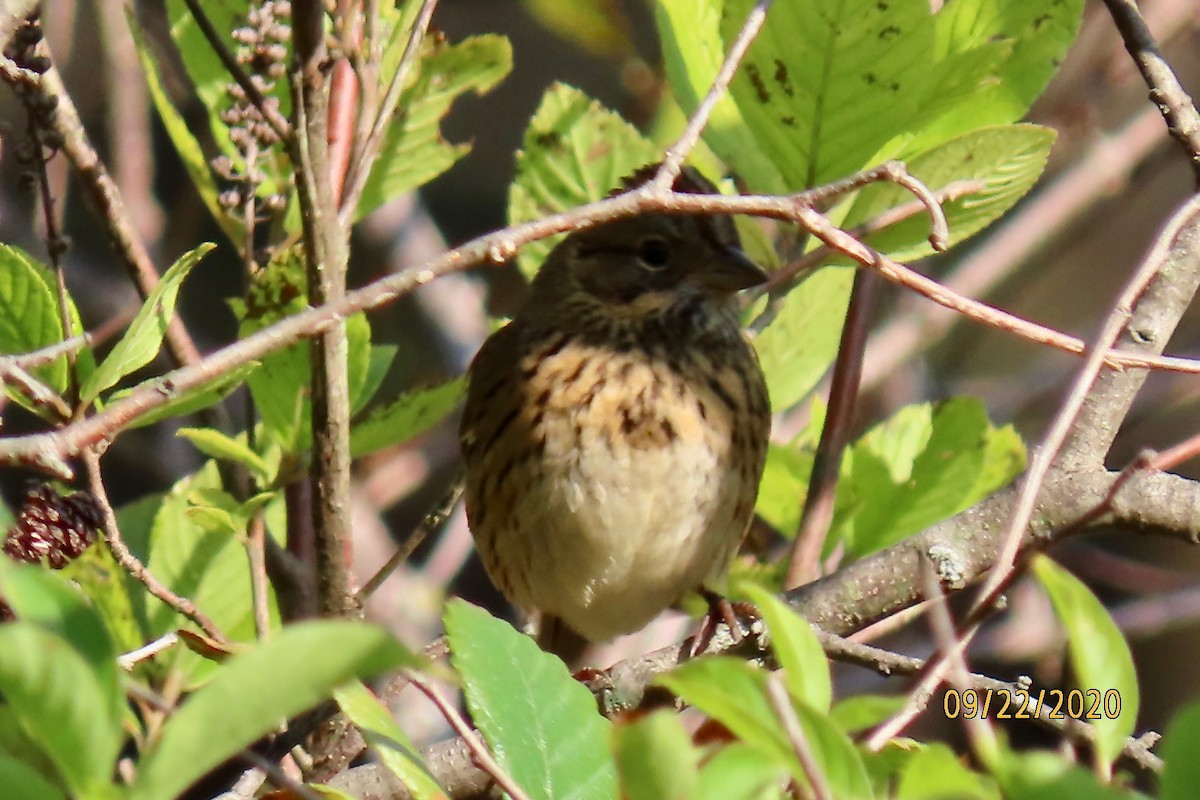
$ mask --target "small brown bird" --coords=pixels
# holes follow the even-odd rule
[[[466,466],[465,503],[470,526],[485,567],[498,588],[519,608],[540,614],[538,643],[572,664],[589,641],[602,641],[639,629],[682,596],[725,572],[750,524],[764,461],[771,420],[765,382],[754,350],[741,331],[734,296],[739,290],[763,283],[768,275],[743,255],[732,219],[722,216],[674,216],[655,214],[619,220],[568,236],[551,253],[532,284],[526,304],[507,326],[490,336],[473,361],[460,438]],[[677,180],[675,190],[711,194],[715,187],[689,168]],[[629,181],[649,178],[655,168],[646,168]]]

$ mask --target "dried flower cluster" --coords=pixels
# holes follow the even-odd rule
[[[221,193],[220,200],[222,205],[231,210],[245,206],[253,200],[267,177],[259,165],[260,157],[279,142],[278,137],[241,85],[232,81],[226,88],[232,104],[221,113],[221,120],[229,127],[230,139],[242,156],[242,164],[236,165],[226,155],[213,160],[213,169],[235,186]],[[277,80],[284,75],[289,52],[291,4],[285,0],[264,0],[248,9],[246,26],[235,29],[231,35],[238,44],[237,59],[245,68],[250,81],[263,97],[266,105],[273,110],[278,110],[279,99],[272,94]],[[277,192],[260,199],[262,210],[271,213],[279,212],[286,204],[286,196]]]

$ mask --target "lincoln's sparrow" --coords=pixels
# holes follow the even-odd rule
[[[476,544],[490,577],[510,600],[527,611],[540,611],[539,643],[571,662],[580,656],[587,640],[600,641],[641,628],[666,607],[726,569],[751,521],[771,420],[765,384],[754,350],[742,334],[734,301],[736,291],[765,282],[767,275],[743,255],[732,220],[722,216],[672,216],[655,214],[620,220],[570,235],[552,251],[531,286],[528,301],[512,322],[486,340],[470,368],[470,385],[460,435],[466,466],[465,504]],[[675,184],[678,191],[715,192],[706,180],[688,168]]]

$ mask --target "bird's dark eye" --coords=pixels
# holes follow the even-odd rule
[[[667,266],[670,259],[670,248],[668,242],[660,236],[647,236],[638,243],[637,256],[643,266],[657,270]]]

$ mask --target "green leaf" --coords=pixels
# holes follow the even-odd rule
[[[0,559],[0,592],[21,620],[32,623],[63,638],[92,665],[98,686],[114,701],[108,715],[115,716],[120,689],[120,681],[115,660],[117,654],[99,616],[86,602],[82,594],[59,577],[41,568]]]
[[[399,350],[397,345],[372,345],[369,353],[367,369],[363,376],[361,385],[357,389],[351,413],[356,414],[372,400],[379,389]]]
[[[799,524],[813,462],[813,452],[791,444],[785,445],[769,444],[767,460],[756,503],[756,512],[773,527],[789,538],[794,536]]]
[[[24,354],[61,342],[64,337],[57,296],[56,279],[49,269],[20,248],[0,243],[0,354]],[[57,392],[63,392],[67,385],[68,371],[67,358],[63,356],[50,363],[32,370],[32,375]],[[24,399],[9,386],[9,395],[18,400]],[[73,319],[77,320],[77,313],[72,302],[69,310]]]
[[[144,591],[144,587],[132,579],[126,570],[117,563],[108,547],[102,545],[87,548],[80,557],[76,558],[59,571],[61,577],[77,585],[90,601],[108,634],[117,653],[137,649],[145,643],[143,632],[133,610],[130,592],[130,582],[134,584],[139,592]]]
[[[226,212],[218,201],[219,191],[202,148],[187,122],[168,96],[163,84],[159,67],[149,43],[132,7],[127,7],[126,14],[130,32],[146,79],[149,92],[163,126],[199,195],[215,221],[239,251],[244,245],[245,234],[241,223]]]
[[[334,697],[344,714],[362,733],[367,744],[371,746],[382,763],[398,777],[416,800],[437,800],[446,796],[429,771],[419,752],[405,732],[397,725],[387,707],[362,683],[354,682],[335,690]]]
[[[843,267],[825,267],[812,274],[785,297],[770,325],[758,335],[754,343],[766,378],[773,410],[782,411],[792,407],[811,391],[833,363],[839,343],[854,274],[854,269]]]
[[[337,621],[313,621],[289,626],[275,637],[226,662],[212,680],[194,694],[167,721],[158,740],[144,753],[130,796],[131,800],[155,800],[176,796],[212,768],[243,749],[284,720],[311,707],[330,695],[333,689],[351,679],[376,675],[390,669],[416,663],[415,657],[382,628],[359,622]]]
[[[1126,738],[1133,732],[1139,709],[1138,683],[1133,661],[1128,645],[1114,622],[1095,595],[1079,580],[1046,556],[1037,555],[1031,569],[1047,590],[1057,615],[1066,630],[1070,664],[1078,687],[1085,695],[1085,713],[1092,707],[1090,694],[1097,691],[1101,700],[1109,691],[1115,691],[1120,699],[1119,713],[1113,718],[1104,713],[1102,701],[1098,719],[1088,719],[1096,733],[1096,753],[1099,761],[1110,765],[1121,752]]]
[[[885,721],[903,709],[909,700],[905,695],[875,695],[865,694],[848,697],[833,705],[830,715],[831,720],[847,733],[852,734],[867,730]]]
[[[428,430],[443,420],[461,401],[466,388],[465,376],[426,389],[416,390],[402,395],[394,401],[376,409],[360,422],[355,423],[351,431],[351,453],[354,458],[394,445],[404,443]]]
[[[524,135],[523,149],[517,155],[516,177],[510,189],[508,213],[509,224],[516,224],[539,219],[549,214],[601,199],[612,190],[620,187],[621,180],[659,157],[657,148],[621,117],[573,87],[555,83],[546,92]],[[531,279],[561,235],[534,243],[522,249],[518,264],[526,277]]]
[[[692,800],[699,790],[698,753],[677,715],[672,711],[661,710],[627,724],[614,726],[616,759],[621,780],[622,796],[628,800]]]
[[[232,641],[252,641],[255,636],[249,562],[241,539],[220,526],[206,527],[195,515],[191,498],[204,499],[206,490],[219,490],[221,485],[215,463],[210,461],[198,472],[179,481],[166,495],[154,513],[145,559],[151,573],[177,594],[192,599]],[[134,595],[134,609],[146,622],[148,638],[155,638],[180,627],[194,629],[194,624],[145,592],[144,588]],[[197,684],[214,671],[215,665],[189,650],[182,648],[174,658],[187,686]],[[279,619],[274,594],[269,591],[270,614],[274,624]],[[282,497],[272,503],[282,504]]]
[[[820,185],[855,172],[871,162],[883,145],[916,121],[924,103],[939,88],[938,74],[928,60],[935,41],[933,19],[925,0],[848,0],[834,4],[818,0],[794,0],[771,7],[765,26],[749,50],[729,89],[759,145],[772,161],[790,190]],[[726,44],[733,40],[754,4],[754,0],[726,0],[721,30]]]
[[[705,763],[701,770],[699,788],[693,800],[783,800],[788,796],[783,787],[787,784],[788,770],[763,752],[740,742],[735,742],[722,748]]]
[[[30,737],[55,764],[64,782],[75,796],[95,796],[108,784],[123,737],[119,717],[113,711],[121,699],[115,688],[101,677],[101,672],[65,639],[32,622],[18,621],[0,626],[0,690]]]
[[[913,756],[904,769],[894,800],[1000,800],[998,790],[987,778],[967,768],[949,747],[941,743],[932,743]]]
[[[5,797],[9,800],[58,800],[65,797],[62,791],[52,785],[32,767],[12,758],[0,757],[0,783],[4,788]]]
[[[938,59],[960,54],[970,56],[982,48],[999,43],[1006,44],[1006,55],[988,80],[969,96],[960,98],[939,115],[927,118],[908,148],[911,153],[919,152],[961,133],[985,126],[1013,123],[1023,117],[1057,69],[1077,33],[1082,15],[1083,0],[1036,4],[1012,3],[1005,0],[957,0],[942,6],[935,19]]]
[[[594,699],[584,686],[574,680],[560,660],[541,651],[531,639],[481,609],[457,599],[447,603],[444,622],[450,645],[452,663],[462,678],[467,705],[476,724],[485,737],[500,765],[533,800],[550,800],[563,797],[609,799],[617,794],[615,766],[609,748],[611,724],[598,713]]]
[[[1192,800],[1195,794],[1195,788],[1200,785],[1200,760],[1194,756],[1200,749],[1200,704],[1193,703],[1175,716],[1167,730],[1164,740],[1158,750],[1166,765],[1160,780],[1160,800]]]
[[[232,161],[234,172],[246,174],[245,158],[232,141],[229,127],[220,117],[235,105],[228,89],[232,82],[229,73],[206,38],[183,0],[167,0],[166,7],[172,36],[179,50],[179,55],[201,103],[207,112],[209,127],[217,147]],[[230,52],[236,54],[241,46],[232,37],[233,31],[246,26],[250,3],[246,0],[203,0],[204,12]],[[260,149],[255,166],[265,177],[259,189],[259,196],[291,192],[292,165],[283,147]],[[291,99],[287,80],[277,80],[263,94],[278,102],[280,115],[286,119],[290,115]]]
[[[169,322],[172,316],[181,284],[191,270],[215,245],[205,243],[180,257],[162,277],[122,337],[81,388],[81,405],[90,404],[102,392],[111,387],[124,377],[151,362],[159,351]]]
[[[576,0],[570,3],[563,3],[558,0],[523,0],[523,4],[530,14],[543,25],[576,47],[594,56],[613,59],[625,59],[633,54],[629,36],[630,21],[621,12],[619,6],[607,0]]]
[[[128,430],[146,426],[168,418],[187,416],[216,404],[221,401],[239,387],[257,366],[257,361],[233,369],[189,390],[175,394],[163,404],[139,416],[123,429]],[[154,377],[141,384],[114,392],[107,398],[110,405],[146,386],[159,386],[164,393],[171,394],[173,389],[164,377]]]
[[[1023,465],[1023,458],[1014,458],[1012,452],[991,443],[997,435],[980,400],[961,396],[933,406],[924,403],[899,410],[892,418],[872,429],[852,446],[839,496],[839,511],[835,523],[850,556],[857,558],[888,546],[966,508],[1011,479]],[[985,458],[996,456],[1007,471],[1002,471],[992,462],[985,468]],[[1011,443],[1011,437],[1000,435],[1000,444]],[[842,500],[845,492],[852,500]]]
[[[1116,786],[1104,785],[1093,773],[1057,754],[1043,751],[1035,751],[1021,754],[1011,753],[998,765],[996,772],[1005,800],[1059,800],[1063,798],[1083,798],[1087,800],[1147,800],[1146,796],[1136,792],[1124,790]]]
[[[673,92],[685,114],[693,113],[709,89],[725,57],[725,50],[720,31],[722,0],[660,0],[655,5],[655,16],[663,52],[664,67]],[[703,135],[704,141],[742,176],[754,190],[769,193],[784,193],[787,188],[781,178],[779,170],[764,151],[745,122],[734,100],[727,93],[716,102]]]
[[[202,453],[212,458],[227,460],[245,466],[254,472],[264,482],[270,478],[270,469],[265,460],[245,443],[244,436],[235,438],[213,428],[181,428],[176,432],[177,436],[187,439]]]
[[[440,136],[439,123],[457,98],[468,91],[485,94],[512,70],[512,46],[504,36],[483,34],[454,45],[428,36],[421,56],[401,97],[397,114],[388,129],[379,156],[375,159],[356,212],[356,218],[360,218],[384,203],[424,184],[444,172],[469,151],[470,146],[449,144]],[[393,55],[385,60],[385,70],[393,60],[398,61],[407,36],[392,35]],[[383,20],[398,20],[399,11],[380,15]]]
[[[779,665],[784,672],[786,684],[792,696],[819,712],[828,712],[831,704],[832,686],[828,661],[820,642],[810,625],[781,599],[763,587],[746,583],[738,588],[756,607],[767,627],[773,652]]]
[[[727,727],[740,739],[786,766],[797,781],[806,782],[805,771],[794,751],[775,710],[768,699],[766,687],[766,673],[740,660],[729,657],[707,657],[686,663],[660,678],[659,682],[687,703],[698,708]],[[874,795],[861,759],[850,740],[828,720],[801,702],[793,702],[794,710],[814,757],[814,761],[836,797],[870,798]]]
[[[266,431],[287,454],[297,455],[311,448],[311,362],[309,341],[305,340],[263,358],[258,369],[249,375],[247,383]],[[239,337],[244,338],[307,308],[305,265],[302,251],[297,247],[280,253],[253,277],[247,299],[231,303],[240,320]],[[370,378],[372,353],[370,326],[364,314],[355,314],[346,320],[348,352],[347,377],[352,408],[356,406]]]
[[[943,204],[949,230],[949,245],[957,244],[978,232],[1007,212],[1032,188],[1044,170],[1056,133],[1051,129],[1034,125],[1009,125],[972,130],[907,161],[908,171],[935,192],[960,181],[978,181],[983,184],[980,190]],[[883,229],[867,240],[873,247],[899,261],[910,261],[930,255],[933,251],[928,239],[930,225],[928,215],[922,212]],[[844,222],[849,227],[873,218],[894,207],[913,202],[912,194],[892,184],[877,183],[862,190]]]

